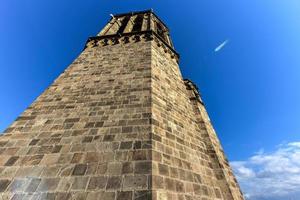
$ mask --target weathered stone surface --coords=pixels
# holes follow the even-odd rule
[[[107,190],[119,190],[121,187],[122,178],[119,176],[112,176],[110,177],[109,177],[107,182],[106,189]]]
[[[128,175],[130,176],[125,176],[124,179],[123,185],[123,189],[127,190],[134,189],[147,189],[147,187],[148,181],[147,176],[143,175]]]
[[[81,176],[84,175],[87,169],[87,164],[77,164],[74,168],[72,175],[77,176],[75,175],[79,176],[77,175]]]
[[[81,54],[54,82],[50,87],[33,102],[0,137],[0,199],[45,199],[62,200],[66,199],[111,200],[213,200],[217,199],[232,200],[243,200],[242,195],[211,124],[202,101],[196,87],[191,81],[183,80],[178,65],[178,55],[175,51],[166,26],[151,12],[152,11],[116,16],[101,32],[97,37],[90,38]],[[123,32],[116,22],[116,18],[120,19],[119,23],[125,23]],[[134,20],[134,24],[127,24]]]
[[[10,183],[10,180],[4,179],[2,180],[0,180],[0,192],[4,192],[7,188]]]
[[[133,191],[121,191],[117,193],[117,200],[125,200],[132,199],[132,195],[133,197],[132,192]]]
[[[103,176],[98,176],[96,177],[91,177],[88,187],[88,190],[101,190],[105,189],[107,182],[107,177]]]

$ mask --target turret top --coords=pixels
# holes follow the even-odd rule
[[[154,14],[152,10],[145,10],[147,11],[133,12],[128,13],[113,15],[112,14],[109,22],[102,30],[98,35],[99,36],[120,35],[134,33],[144,32],[151,31],[155,33],[162,40],[172,48],[174,48],[169,34],[169,30],[165,24]]]

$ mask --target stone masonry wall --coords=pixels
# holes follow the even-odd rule
[[[228,182],[227,177],[220,168],[225,162],[221,163],[219,158],[225,159],[225,156],[216,151],[211,151],[215,148],[220,150],[221,146],[215,134],[208,131],[208,125],[212,128],[207,115],[203,115],[205,109],[202,105],[201,110],[191,90],[187,90],[176,61],[167,56],[159,42],[152,45],[152,80],[151,84],[152,92],[152,110],[153,150],[153,167],[152,171],[153,175],[153,188],[157,190],[156,195],[156,199],[184,200],[224,199],[228,200],[235,199],[243,199],[238,187],[234,185],[238,189],[231,191]],[[228,164],[228,162],[225,170],[232,172]],[[210,137],[214,134],[214,142],[213,144]]]
[[[86,48],[80,55],[57,79],[0,137],[0,200],[37,199],[61,200],[65,199],[114,200],[244,200],[207,115],[205,108],[195,97],[194,91],[183,81],[177,62],[176,55],[154,35],[143,33],[142,34],[102,40],[90,40]]]
[[[38,199],[61,200],[65,199],[114,200],[147,199],[150,195],[149,190],[151,182],[151,142],[150,138],[151,128],[150,122],[151,114],[151,98],[150,94],[151,68],[151,43],[145,40],[135,43],[90,47],[86,48],[82,53],[36,101],[7,129],[5,134],[0,136],[0,199]]]

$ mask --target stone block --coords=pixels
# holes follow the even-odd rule
[[[123,182],[123,188],[124,190],[137,189],[147,189],[148,183],[147,176],[143,175],[127,175],[129,176],[125,176]]]
[[[112,176],[110,177],[109,177],[107,182],[106,189],[107,190],[117,190],[121,188],[122,178],[119,176]]]
[[[88,190],[95,190],[97,191],[105,189],[107,182],[107,180],[108,178],[104,176],[99,176],[95,177],[91,177],[90,180],[88,187]]]

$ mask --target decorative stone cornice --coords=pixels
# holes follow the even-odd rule
[[[115,45],[120,44],[124,44],[132,42],[148,41],[152,41],[153,40],[156,42],[157,46],[163,48],[164,52],[170,54],[171,58],[175,58],[178,63],[180,55],[168,44],[155,32],[151,30],[149,31],[144,31],[134,32],[119,34],[110,35],[106,35],[91,37],[88,39],[85,45],[84,49],[89,48],[100,46]]]

